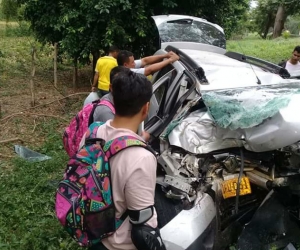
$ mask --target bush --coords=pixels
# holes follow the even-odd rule
[[[289,16],[287,19],[286,23],[285,24],[286,29],[290,31],[290,33],[295,35],[299,35],[300,25],[299,26],[300,20],[300,16],[299,14],[297,15]]]
[[[286,30],[282,32],[282,37],[284,37],[286,39],[290,38],[291,35],[289,30]]]

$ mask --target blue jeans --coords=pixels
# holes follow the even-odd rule
[[[97,92],[100,98],[109,93],[109,91],[105,91],[105,90],[98,89],[98,91]]]

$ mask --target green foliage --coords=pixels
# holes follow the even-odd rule
[[[23,30],[18,22],[11,22],[7,23],[0,20],[0,89],[5,86],[11,84],[15,88],[23,88],[25,92],[29,90],[29,77],[32,69],[31,62],[32,62],[31,51],[32,46],[36,47],[37,56],[35,62],[36,67],[35,78],[35,84],[38,86],[41,79],[45,80],[49,84],[53,85],[53,46],[46,44],[42,44],[36,41],[33,36],[24,36]],[[72,65],[69,57],[65,54],[61,54],[59,57],[60,62],[58,65],[58,78],[67,85],[71,83],[72,72],[70,72]],[[30,31],[31,34],[33,31],[27,29],[29,24],[24,22],[26,32]],[[89,81],[82,77],[81,81],[84,85]],[[18,79],[17,83],[13,83],[15,78],[21,78],[22,80]],[[49,89],[49,86],[45,87]],[[16,94],[14,92],[10,94]],[[1,93],[0,95],[0,101],[1,99]]]
[[[30,48],[34,43],[37,49],[36,72],[37,77],[42,73],[44,74],[51,71],[51,74],[53,66],[52,57],[52,48],[49,46],[43,46],[39,43],[35,42],[32,36],[25,36],[23,31],[17,22],[7,24],[4,22],[0,23],[0,67],[0,83],[4,83],[10,79],[14,77],[20,77],[28,79],[31,69],[31,57]],[[25,33],[29,30],[25,29]],[[28,24],[23,24],[27,26],[28,28]]]
[[[10,29],[8,27],[9,32],[7,32],[7,26],[4,22],[2,26],[0,23],[0,36],[2,37],[0,40],[0,48],[1,52],[0,63],[0,83],[3,83],[11,77],[14,76],[21,76],[25,74],[28,75],[30,64],[30,56],[29,49],[31,39],[28,39],[28,37],[15,37],[7,36],[6,37],[7,33],[12,35],[16,33],[14,29],[17,29],[17,23],[9,24]]]
[[[255,25],[252,19],[253,10],[250,10],[244,13],[244,14],[238,22],[232,33],[230,38],[233,39],[240,39],[246,36],[251,32],[255,32]]]
[[[0,11],[2,14],[4,18],[7,22],[11,20],[16,20],[16,19],[18,16],[18,9],[19,5],[17,1],[15,0],[1,0],[0,5]]]
[[[25,21],[20,21],[16,24],[17,23],[10,24],[12,23],[7,23],[5,27],[5,32],[3,32],[6,37],[27,37],[31,35],[32,35],[32,31],[31,31],[29,23]]]
[[[258,32],[265,39],[270,28],[274,26],[276,15],[278,8],[280,5],[284,6],[286,16],[289,16],[299,12],[300,5],[300,1],[296,0],[258,0],[258,5],[253,12],[254,21],[257,33]]]
[[[240,18],[249,6],[249,0],[217,0],[213,1],[209,0],[198,1],[192,0],[183,1],[175,0],[148,0],[144,1],[134,0],[90,0],[68,1],[63,3],[57,0],[52,1],[44,0],[21,0],[25,5],[25,18],[30,21],[33,29],[39,41],[44,42],[60,42],[60,49],[65,51],[75,59],[79,59],[81,62],[85,63],[89,61],[89,54],[100,49],[106,50],[109,46],[114,44],[123,49],[132,50],[136,56],[147,55],[151,54],[158,48],[158,38],[153,21],[151,15],[167,14],[171,13],[178,14],[185,14],[199,16],[223,26],[228,37],[234,29]]]
[[[215,22],[218,23],[222,24],[225,30],[226,37],[229,38],[234,31],[238,24],[241,18],[242,19],[243,18],[246,11],[249,7],[250,1],[229,0],[231,1],[224,1],[226,5],[221,10],[214,14],[217,18]]]
[[[300,27],[300,14],[296,15],[295,15],[288,17],[288,18],[285,25],[286,29],[290,31],[291,33],[292,34],[299,35]]]
[[[258,1],[258,5],[253,11],[253,18],[255,29],[262,38],[266,38],[268,31],[269,33],[269,28],[274,26],[275,19],[276,15],[277,7],[276,5],[269,4],[269,0],[260,0]]]
[[[62,179],[63,172],[67,161],[67,157],[61,145],[61,134],[55,131],[59,121],[53,121],[45,124],[37,130],[37,136],[40,133],[46,133],[46,141],[44,145],[36,150],[53,157],[52,159],[44,162],[32,163],[26,161],[19,158],[14,159],[12,162],[14,166],[12,169],[5,169],[0,164],[0,173],[1,177],[0,190],[0,201],[2,205],[0,212],[0,248],[3,250],[11,250],[16,249],[25,250],[30,249],[35,250],[46,249],[50,250],[63,249],[68,249],[73,250],[80,249],[67,234],[57,220],[54,211],[54,196],[58,181]]]
[[[282,37],[286,39],[290,38],[291,34],[288,30],[286,30],[282,32]]]
[[[61,27],[57,27],[59,18],[61,17],[60,6],[60,1],[41,1],[29,0],[25,1],[24,8],[24,18],[30,21],[33,30],[38,40],[43,43],[48,43],[46,42],[52,43],[60,41],[62,39],[62,35],[59,29]]]

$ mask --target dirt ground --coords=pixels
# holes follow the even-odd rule
[[[14,151],[13,145],[17,144],[27,146],[34,149],[38,147],[44,142],[45,138],[42,133],[37,133],[38,128],[40,128],[54,120],[59,121],[59,124],[56,123],[56,130],[62,133],[64,128],[68,125],[71,117],[77,113],[81,106],[90,89],[89,84],[91,76],[91,71],[90,66],[79,70],[79,80],[78,84],[79,88],[72,88],[72,70],[62,71],[58,73],[58,85],[57,89],[54,87],[52,74],[48,73],[37,72],[34,78],[35,90],[35,98],[36,102],[34,107],[31,106],[30,76],[25,74],[22,78],[18,77],[7,79],[0,86],[0,161],[8,161],[16,155]]]

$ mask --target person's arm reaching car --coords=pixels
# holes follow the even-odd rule
[[[169,58],[176,53],[173,52],[171,51],[166,54],[162,55],[156,55],[145,57],[141,59],[141,63],[140,67],[142,68],[146,66],[147,65],[148,65],[160,62],[164,59],[167,58]]]
[[[168,54],[163,54],[165,55],[156,55],[145,57],[141,59],[141,66],[142,68],[146,66],[147,65],[148,65],[160,62],[161,61],[166,58],[168,58]]]
[[[179,56],[177,54],[173,53],[168,59],[158,63],[155,63],[144,68],[144,75],[147,76],[152,74],[158,71],[168,65],[173,63],[178,60],[179,60]],[[169,56],[170,54],[168,53],[167,55]]]

